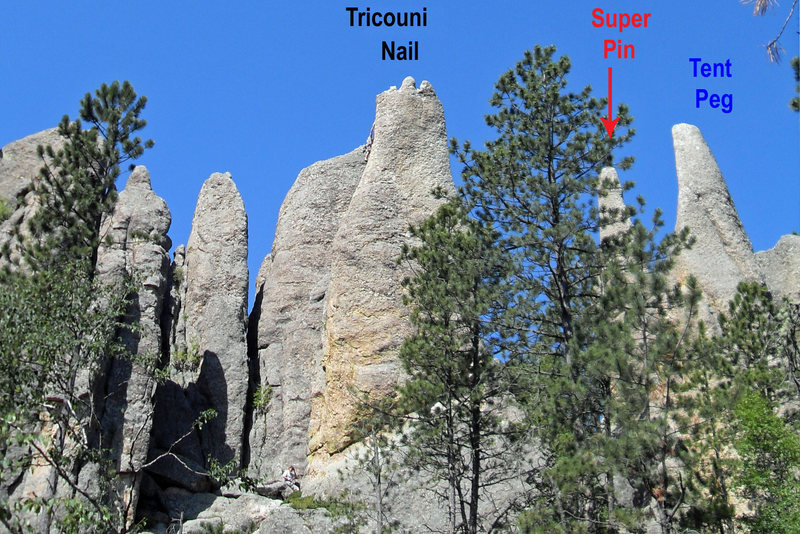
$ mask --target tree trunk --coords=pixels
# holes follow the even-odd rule
[[[618,532],[614,518],[616,495],[614,481],[614,475],[613,470],[608,469],[605,475],[606,479],[605,483],[607,514],[608,514],[609,532],[613,533]],[[603,412],[604,422],[604,428],[606,439],[612,440],[612,426],[611,415],[608,408],[608,403],[606,403],[606,407]],[[610,400],[612,394],[611,383],[604,384],[605,394]]]
[[[454,449],[455,445],[454,430],[452,398],[451,400],[448,395],[447,404],[447,454],[448,476],[449,493],[448,497],[449,523],[449,534],[456,534],[457,520],[456,494],[458,481],[456,475],[455,453]]]
[[[383,516],[382,507],[382,492],[381,465],[379,455],[379,450],[377,436],[374,430],[372,432],[373,454],[373,466],[375,478],[376,504],[376,534],[382,534],[382,520]]]
[[[570,532],[567,524],[564,510],[563,505],[563,499],[561,491],[557,486],[555,482],[550,475],[549,481],[555,493],[555,497],[556,509],[558,514],[559,522],[563,533],[567,533]]]
[[[471,399],[470,444],[472,459],[472,466],[470,496],[470,507],[469,530],[471,534],[478,534],[478,512],[481,466],[481,435],[482,429],[480,408],[480,397]],[[472,367],[471,394],[479,387],[482,379],[482,370],[480,358],[480,334],[479,325],[474,325],[472,335]]]
[[[59,476],[56,465],[48,465],[49,469],[45,491],[41,496],[46,505],[42,508],[42,513],[39,519],[39,532],[43,534],[49,534],[51,525],[52,517],[49,505],[55,504]],[[61,423],[58,421],[62,406],[59,404],[55,411],[51,416],[56,429],[55,442],[55,449],[59,455],[64,453],[65,439],[65,430]]]
[[[449,476],[449,507],[448,505],[449,513],[449,534],[455,534],[457,522],[456,503],[456,491],[454,477],[451,466]]]

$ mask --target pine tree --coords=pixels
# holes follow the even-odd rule
[[[128,82],[101,85],[94,97],[88,92],[81,102],[80,119],[72,121],[65,115],[57,128],[64,141],[62,148],[37,147],[44,164],[32,188],[40,203],[27,228],[14,228],[24,269],[6,270],[0,280],[0,448],[6,461],[0,463],[0,479],[17,476],[35,460],[49,469],[46,485],[32,499],[29,495],[17,496],[16,502],[0,501],[0,521],[10,532],[53,530],[56,523],[60,532],[126,532],[131,526],[132,513],[125,508],[127,502],[116,473],[108,461],[108,446],[100,429],[93,383],[104,374],[105,363],[114,358],[134,358],[117,339],[122,330],[135,331],[137,325],[125,323],[125,312],[136,289],[130,280],[112,287],[104,287],[94,279],[102,219],[112,211],[117,198],[115,183],[124,164],[137,158],[154,143],[134,136],[146,123],[140,116],[147,99],[138,97]],[[92,477],[95,491],[87,490],[85,482],[78,483],[81,468],[89,464],[96,468]],[[23,512],[37,515],[37,525],[25,525]],[[51,430],[41,433],[41,418]],[[85,130],[81,119],[92,126]],[[2,251],[9,259],[10,249]]]
[[[678,318],[689,317],[698,292],[689,290],[688,298],[667,284],[666,275],[681,248],[688,245],[688,234],[670,235],[659,242],[656,237],[662,225],[658,211],[649,230],[637,220],[619,235],[599,243],[599,228],[616,226],[637,211],[632,207],[602,214],[595,204],[595,193],[616,185],[599,180],[600,168],[613,163],[612,153],[634,135],[626,106],[619,105],[617,135],[609,139],[599,119],[607,102],[592,98],[589,86],[577,94],[567,91],[568,58],[553,59],[554,48],[536,48],[498,81],[491,103],[498,110],[486,119],[499,135],[482,150],[452,143],[465,167],[463,174],[468,208],[481,224],[498,232],[496,249],[503,251],[513,266],[502,295],[507,299],[491,319],[492,338],[502,341],[509,368],[526,369],[529,380],[514,391],[527,405],[545,461],[536,475],[541,495],[521,520],[524,528],[538,532],[615,532],[643,525],[650,505],[655,512],[650,519],[671,533],[683,510],[687,493],[680,470],[671,467],[680,461],[676,425],[684,422],[677,403],[683,367],[689,356],[685,351],[686,330],[679,330]],[[620,495],[629,487],[637,497],[627,503]],[[617,166],[624,169],[630,166],[633,158],[623,158]]]
[[[12,277],[0,286],[0,450],[4,459],[0,464],[0,483],[8,484],[36,464],[49,466],[50,474],[46,484],[33,495],[17,496],[13,502],[0,497],[0,523],[10,532],[49,532],[54,519],[58,518],[60,532],[119,532],[125,529],[125,512],[117,507],[123,502],[111,483],[115,475],[103,461],[103,446],[94,441],[90,428],[99,421],[91,396],[84,395],[86,380],[98,373],[107,357],[126,357],[125,349],[116,337],[120,328],[132,328],[122,321],[127,304],[126,291],[118,288],[99,288],[89,276],[85,261],[61,264],[58,270],[51,269]],[[74,467],[88,461],[96,462],[103,467],[95,473],[93,484],[107,493],[99,495],[89,493],[78,481],[78,473]],[[41,424],[36,423],[41,417],[53,431],[42,434]],[[26,516],[38,515],[36,525],[26,525]],[[54,493],[56,486],[63,488],[58,498]]]
[[[793,0],[787,16],[775,37],[765,45],[765,47],[768,57],[771,62],[779,62],[784,49],[780,41],[792,17],[800,2],[797,0]],[[772,0],[743,0],[742,4],[754,4],[753,14],[761,16],[765,15],[771,7],[779,6],[779,2]],[[796,56],[791,60],[790,65],[793,71],[795,82],[800,82],[800,56]],[[794,111],[800,111],[800,85],[797,85],[795,89],[798,95],[792,98],[789,103],[789,107]]]
[[[743,522],[752,534],[786,534],[800,532],[800,482],[797,478],[797,473],[800,468],[800,433],[776,413],[776,406],[758,393],[746,393],[736,405],[734,411],[737,434],[734,444],[740,459],[734,463],[733,483],[749,501],[754,513],[743,518]]]
[[[583,388],[574,388],[601,430],[584,444],[576,443],[578,451],[583,446],[591,457],[589,465],[596,470],[600,464],[606,471],[599,494],[606,509],[596,515],[607,523],[601,531],[614,531],[640,527],[644,523],[654,523],[665,533],[675,532],[690,497],[684,475],[685,467],[694,463],[681,441],[691,420],[685,401],[688,370],[696,356],[690,343],[692,320],[700,294],[695,280],[691,277],[683,290],[669,284],[667,276],[678,253],[688,242],[688,232],[667,235],[659,241],[656,236],[664,225],[658,210],[649,229],[638,219],[605,250],[604,270],[599,284],[600,304],[588,311],[579,323],[586,332],[583,346],[575,351],[580,354]],[[624,487],[632,489],[637,497],[623,500],[620,489]]]
[[[465,167],[462,174],[470,204],[478,218],[503,233],[502,244],[512,255],[518,264],[517,284],[527,301],[517,303],[514,313],[539,326],[519,338],[521,344],[545,347],[550,356],[571,361],[569,344],[574,336],[573,318],[596,299],[586,286],[603,270],[598,260],[599,247],[594,236],[598,228],[598,211],[590,205],[597,190],[599,169],[613,163],[612,150],[626,143],[635,132],[628,128],[632,121],[624,105],[619,106],[616,136],[609,139],[599,119],[606,102],[591,97],[591,87],[586,87],[578,94],[566,92],[570,62],[566,56],[553,61],[554,47],[537,48],[526,53],[524,59],[500,78],[490,103],[499,111],[486,117],[487,124],[498,131],[498,139],[486,143],[486,150],[474,150],[468,141],[460,150],[455,139],[452,147]],[[632,165],[632,158],[624,158],[618,166],[624,169]]]
[[[437,481],[444,481],[440,495],[447,504],[449,532],[477,533],[494,531],[507,521],[506,509],[492,509],[487,490],[512,478],[522,478],[517,465],[521,455],[514,443],[514,425],[504,420],[503,410],[510,407],[507,396],[510,378],[504,366],[496,358],[503,358],[504,349],[498,338],[492,335],[498,308],[508,300],[503,294],[508,265],[496,245],[497,233],[492,229],[469,217],[458,197],[443,205],[433,217],[418,227],[412,228],[412,236],[420,241],[418,246],[404,248],[402,258],[414,272],[404,284],[416,332],[402,344],[400,359],[409,377],[398,389],[397,409],[404,415],[405,444],[410,449],[408,463],[434,476],[430,488],[437,488]]]
[[[737,520],[732,500],[737,491],[749,501],[756,514],[744,520],[752,525],[762,525],[753,531],[765,532],[790,526],[789,520],[778,523],[770,520],[776,510],[784,509],[786,514],[797,514],[797,500],[791,495],[797,488],[790,477],[783,477],[787,485],[780,486],[769,472],[788,467],[780,458],[793,455],[791,437],[779,443],[777,436],[797,435],[798,414],[796,406],[800,398],[800,374],[797,369],[800,356],[800,307],[784,299],[775,300],[765,286],[752,282],[744,282],[739,285],[726,313],[719,314],[720,334],[712,338],[700,336],[696,342],[704,347],[697,352],[703,354],[693,371],[693,397],[698,423],[694,426],[690,446],[700,460],[694,469],[696,489],[704,498],[692,512],[693,526],[707,526],[721,532],[733,532]]]
[[[634,133],[628,127],[631,121],[624,106],[619,106],[617,136],[609,139],[605,134],[599,118],[606,102],[591,97],[591,89],[587,87],[577,94],[566,92],[570,61],[565,57],[553,60],[555,47],[536,48],[497,82],[495,93],[490,102],[498,111],[486,118],[487,124],[497,130],[498,139],[486,143],[485,151],[474,150],[468,142],[460,149],[454,140],[452,147],[465,167],[462,173],[469,203],[477,218],[503,235],[498,245],[509,254],[516,267],[511,279],[514,290],[506,312],[499,320],[501,336],[508,340],[512,358],[529,365],[537,376],[549,376],[549,381],[533,379],[527,393],[528,404],[544,407],[541,402],[558,383],[574,383],[580,370],[574,356],[575,319],[597,300],[592,288],[593,282],[601,272],[600,249],[593,234],[598,230],[598,212],[589,205],[598,185],[597,176],[602,166],[612,163],[611,151],[626,142]],[[567,530],[566,515],[572,511],[557,480],[551,479],[542,483],[550,486],[562,529]],[[558,441],[565,437],[557,427],[538,417],[536,422],[551,433],[546,446],[556,452]],[[633,161],[625,158],[620,165],[627,168]],[[554,414],[562,408],[553,405]]]
[[[790,104],[791,109],[796,112],[800,112],[800,56],[797,56],[792,59],[791,64],[796,85],[795,91],[797,95],[791,99]]]

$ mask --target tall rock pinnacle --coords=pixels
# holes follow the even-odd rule
[[[738,283],[744,280],[761,280],[750,240],[745,232],[716,161],[698,128],[687,124],[677,124],[672,129],[679,192],[675,231],[681,231],[685,226],[689,228],[696,241],[692,249],[683,251],[676,261],[675,274],[679,281],[684,281],[689,274],[694,274],[699,282],[708,305],[717,310],[726,309],[727,303],[735,294]]]
[[[341,450],[354,440],[353,425],[357,399],[353,392],[381,395],[403,377],[396,354],[402,341],[411,331],[407,310],[403,307],[401,282],[408,269],[396,263],[403,243],[409,240],[409,224],[419,224],[434,212],[441,202],[432,195],[433,188],[453,189],[442,106],[430,84],[424,81],[418,90],[413,79],[407,76],[400,89],[392,88],[378,95],[372,148],[362,176],[332,244],[330,284],[327,298],[322,366],[325,371],[325,382],[321,390],[315,391],[311,420],[310,450],[331,454]]]
[[[167,232],[171,223],[171,215],[165,201],[152,191],[149,174],[145,167],[137,166],[130,175],[124,190],[120,193],[113,211],[104,221],[101,230],[102,244],[98,250],[97,267],[97,279],[106,284],[122,284],[129,276],[140,281],[141,287],[129,306],[127,313],[129,321],[138,324],[138,329],[121,333],[122,340],[133,354],[139,355],[142,359],[131,360],[127,359],[113,360],[108,371],[106,398],[103,417],[104,431],[108,433],[114,452],[115,469],[120,473],[118,483],[130,512],[129,522],[133,521],[137,503],[141,476],[139,471],[147,459],[152,423],[153,399],[156,381],[144,360],[160,360],[162,345],[161,314],[164,297],[167,291],[166,275],[169,266],[168,251],[171,245]]]
[[[600,182],[598,188],[604,194],[600,194],[598,200],[598,207],[600,211],[602,222],[607,223],[600,230],[599,234],[601,241],[625,231],[631,227],[631,223],[623,197],[622,193],[622,189],[617,172],[613,167],[606,167],[601,170],[599,178]]]
[[[332,242],[365,167],[363,151],[358,148],[351,153],[314,164],[301,171],[281,206],[271,251],[262,264],[256,284],[258,291],[249,330],[251,359],[258,362],[255,386],[261,403],[253,409],[248,471],[251,475],[271,479],[277,476],[289,465],[295,465],[302,474],[305,470],[311,412],[312,382],[325,383],[321,364],[325,303],[330,276]]]
[[[185,257],[186,294],[183,309],[186,319],[186,347],[197,347],[202,360],[197,385],[218,416],[204,428],[204,448],[209,456],[215,458],[224,465],[232,461],[238,466],[242,456],[244,433],[245,405],[248,383],[247,351],[245,338],[248,277],[247,256],[247,217],[242,199],[229,173],[214,173],[204,183],[199,195]]]

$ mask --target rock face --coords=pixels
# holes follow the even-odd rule
[[[131,510],[135,512],[141,478],[140,469],[147,459],[152,424],[153,398],[156,382],[152,372],[162,357],[162,306],[167,289],[168,251],[171,246],[167,233],[171,223],[171,215],[165,202],[152,191],[148,172],[144,166],[137,166],[131,174],[124,189],[120,194],[112,215],[105,220],[100,231],[105,240],[98,251],[97,276],[99,281],[109,284],[122,284],[128,276],[141,283],[140,289],[133,297],[127,312],[129,322],[138,324],[138,330],[122,332],[122,339],[132,353],[138,355],[138,360],[112,360],[107,376],[103,422],[104,432],[110,439],[117,470],[120,474],[120,487]]]
[[[689,228],[696,241],[692,249],[682,252],[676,262],[674,274],[679,281],[685,281],[690,273],[695,276],[704,292],[704,299],[707,305],[716,310],[725,309],[728,302],[735,294],[738,283],[744,280],[762,281],[762,277],[749,238],[745,232],[716,161],[697,127],[686,124],[677,124],[672,129],[679,192],[675,230],[680,232],[685,226]],[[703,314],[707,320],[711,317],[707,312]]]
[[[56,129],[50,129],[33,134],[22,139],[8,144],[0,150],[0,200],[11,212],[6,221],[0,220],[0,248],[6,244],[13,245],[12,231],[15,226],[22,222],[30,219],[37,207],[37,202],[30,190],[33,179],[37,177],[43,164],[42,160],[38,157],[37,148],[40,144],[45,147],[49,145],[56,149],[62,147],[63,141]],[[15,261],[19,259],[18,253],[14,252],[12,247],[11,260]]]
[[[62,145],[62,139],[55,128],[42,131],[10,143],[0,149],[0,197],[7,199],[14,199],[19,195],[25,193],[33,179],[38,176],[39,170],[43,164],[37,153],[38,145],[46,146],[50,145],[57,149]]]
[[[363,149],[307,167],[300,174],[281,207],[273,248],[263,263],[257,279],[258,296],[250,321],[251,360],[259,362],[253,371],[255,398],[250,435],[249,474],[274,479],[291,463],[304,475],[309,451],[319,460],[351,443],[350,429],[355,401],[349,393],[350,388],[379,393],[403,377],[394,354],[410,328],[399,285],[407,270],[395,264],[403,243],[409,239],[408,225],[419,223],[433,213],[440,203],[431,193],[434,188],[453,190],[442,107],[429,83],[423,82],[418,90],[413,79],[407,78],[400,89],[394,87],[377,97],[374,137],[369,153]]]
[[[248,275],[247,260],[247,219],[242,199],[229,174],[214,173],[204,184],[199,195],[188,246],[177,246],[169,272],[170,291],[166,294],[161,326],[164,333],[165,364],[171,378],[158,385],[155,396],[154,423],[147,473],[153,483],[148,485],[148,508],[157,507],[162,500],[160,488],[176,487],[199,493],[212,490],[212,481],[208,473],[212,460],[234,472],[241,466],[246,442],[245,423],[248,382],[247,346],[245,337]],[[200,414],[211,408],[219,414],[200,430],[194,427]]]
[[[441,205],[431,190],[453,191],[442,108],[430,84],[407,78],[400,88],[378,94],[372,146],[312,165],[301,172],[281,207],[272,250],[262,264],[257,280],[257,299],[247,326],[247,218],[242,200],[229,174],[214,173],[202,186],[187,247],[177,247],[172,265],[168,261],[170,214],[164,201],[152,191],[146,168],[135,168],[112,214],[103,222],[104,243],[98,253],[97,280],[117,284],[131,276],[142,284],[126,313],[140,328],[121,333],[122,339],[138,357],[135,361],[114,361],[96,379],[102,390],[101,429],[120,477],[118,489],[134,511],[138,500],[164,529],[171,518],[185,512],[184,532],[201,532],[219,525],[263,532],[327,532],[338,522],[321,511],[298,512],[277,501],[255,495],[225,496],[208,494],[214,487],[207,473],[212,459],[232,467],[248,467],[248,474],[264,483],[277,479],[289,463],[299,467],[304,493],[332,497],[345,488],[366,496],[372,490],[355,458],[366,450],[352,430],[359,394],[381,395],[403,378],[396,352],[412,329],[402,299],[402,283],[409,266],[396,264],[402,245],[410,241],[409,225],[419,224]],[[800,302],[800,236],[783,236],[773,249],[754,254],[714,158],[696,126],[679,124],[672,128],[679,188],[676,231],[688,226],[697,243],[678,258],[675,273],[679,282],[695,274],[704,292],[707,321],[727,304],[741,280],[764,281],[774,293]],[[28,189],[41,164],[36,153],[37,144],[59,145],[58,135],[50,129],[4,147],[0,159],[0,197],[8,200],[14,212],[0,227],[0,243],[9,239],[11,225],[29,216],[37,205]],[[410,527],[446,518],[428,492],[416,492],[419,482],[410,471],[400,471],[397,501],[404,512],[396,518]],[[600,210],[615,220],[599,232],[604,240],[630,225],[618,216],[626,209],[616,172],[608,167],[600,173],[607,194],[599,199]],[[45,482],[46,466],[38,465],[11,487],[0,487],[0,497],[35,489]],[[201,411],[212,408],[220,414],[199,432],[192,425]],[[169,370],[169,378],[156,387],[148,359]],[[498,492],[497,502],[510,502],[520,489],[510,486]],[[93,463],[80,472],[79,484],[91,484]],[[345,483],[335,474],[341,468]],[[537,459],[533,449],[527,462]]]
[[[392,88],[378,95],[372,149],[361,179],[343,216],[332,245],[330,284],[327,295],[322,365],[325,372],[325,384],[314,392],[309,448],[319,458],[340,451],[354,440],[351,427],[356,401],[351,389],[368,394],[381,394],[403,377],[395,352],[411,329],[402,300],[401,282],[408,270],[395,264],[403,243],[409,240],[408,225],[420,223],[434,212],[441,203],[431,193],[436,187],[452,192],[453,184],[450,172],[443,109],[430,84],[424,81],[418,90],[410,77],[404,80],[401,89]]]
[[[794,302],[800,302],[800,235],[783,235],[773,249],[756,253],[756,261],[764,276],[764,280],[768,287],[776,296],[785,297]]]
[[[257,280],[258,294],[251,322],[251,355],[258,364],[254,381],[262,403],[254,407],[250,444],[249,472],[268,479],[275,478],[288,466],[293,465],[304,473],[308,447],[312,384],[316,380],[325,381],[321,366],[324,308],[329,283],[332,242],[363,171],[365,163],[362,150],[358,149],[348,154],[315,164],[301,171],[281,207],[271,252],[263,262]]]
[[[190,235],[186,249],[185,268],[186,295],[182,311],[186,319],[186,347],[196,347],[202,360],[197,381],[198,389],[218,414],[204,429],[203,446],[209,457],[215,458],[223,465],[233,462],[234,466],[240,465],[243,448],[245,409],[248,381],[247,349],[245,337],[248,277],[247,256],[247,217],[242,199],[229,173],[214,173],[206,180],[199,195]]]

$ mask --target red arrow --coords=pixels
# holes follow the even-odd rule
[[[608,133],[609,138],[611,138],[616,125],[620,117],[612,120],[613,113],[612,110],[612,67],[609,67],[608,72],[608,90],[609,94],[608,99],[608,119],[600,117]]]

